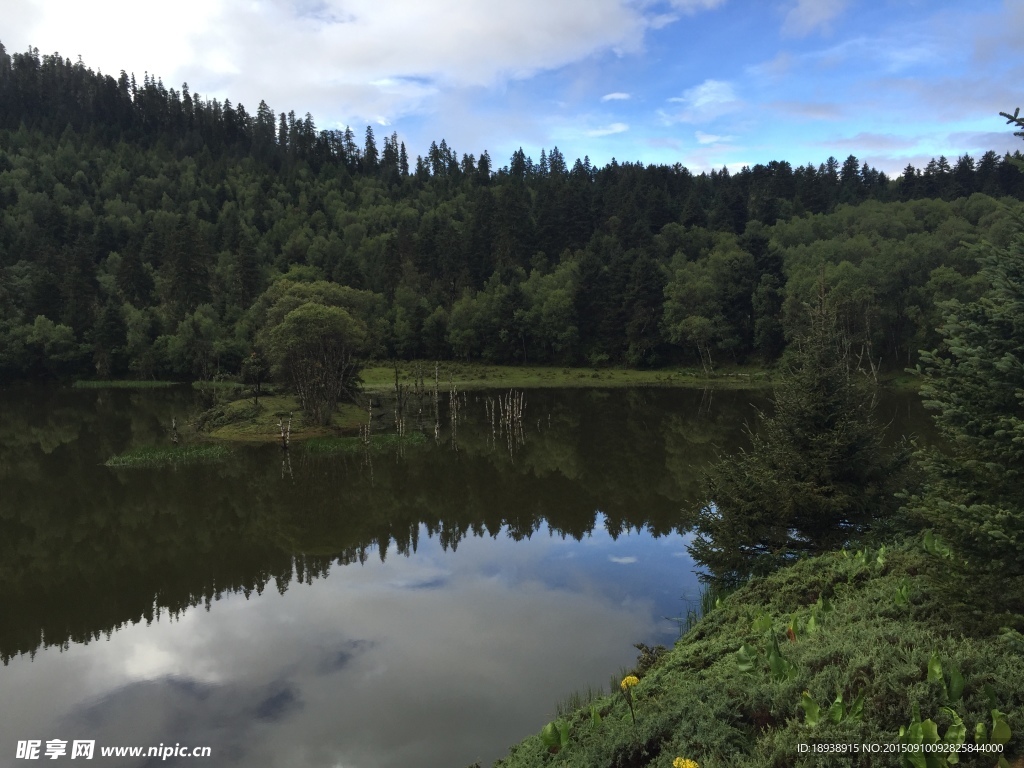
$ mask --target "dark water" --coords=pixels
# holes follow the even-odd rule
[[[104,459],[132,447],[165,443],[171,417],[183,420],[195,406],[190,390],[137,392],[14,389],[0,392],[0,740],[0,765],[16,765],[17,741],[63,739],[96,741],[96,759],[116,765],[156,765],[159,758],[100,758],[101,746],[209,745],[213,755],[204,765],[371,768],[402,765],[458,767],[499,758],[513,743],[554,717],[554,703],[576,688],[602,684],[635,659],[634,641],[671,644],[679,628],[666,618],[683,614],[698,588],[685,547],[686,509],[704,462],[741,444],[761,395],[745,392],[705,393],[679,390],[539,391],[528,392],[521,433],[492,431],[482,392],[465,395],[455,435],[446,415],[437,441],[430,426],[426,443],[364,456],[313,457],[296,447],[285,460],[274,446],[242,446],[218,464],[172,469],[107,469]],[[925,415],[913,397],[884,401],[880,414],[897,433],[929,431]]]

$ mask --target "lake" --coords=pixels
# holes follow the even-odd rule
[[[323,456],[265,445],[239,445],[217,463],[169,468],[111,469],[105,459],[132,447],[167,444],[171,418],[181,423],[198,407],[193,390],[80,390],[19,387],[0,391],[0,506],[0,765],[14,764],[19,740],[68,741],[89,740],[102,747],[211,747],[208,765],[282,768],[488,765],[555,716],[556,703],[574,691],[604,685],[636,661],[635,642],[671,644],[699,591],[686,546],[686,513],[704,463],[745,443],[744,426],[765,403],[763,393],[664,389],[528,391],[521,421],[508,431],[490,417],[498,393],[462,392],[457,423],[445,414],[435,435],[432,417],[411,417],[406,429],[422,429],[428,440],[369,453]],[[914,396],[887,396],[878,415],[897,433],[932,434],[925,414]],[[185,758],[122,757],[114,765],[173,765],[193,762]],[[377,428],[389,424],[386,403]]]

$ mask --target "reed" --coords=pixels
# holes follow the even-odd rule
[[[587,685],[585,689],[573,691],[563,699],[557,702],[555,708],[557,718],[567,718],[579,710],[583,709],[607,695],[604,687],[599,685],[595,687]]]
[[[704,617],[721,605],[721,601],[734,591],[736,587],[723,587],[712,582],[700,583],[699,592],[696,600],[683,598],[687,605],[685,615],[674,617],[664,617],[674,623],[678,626],[680,638],[686,634]]]

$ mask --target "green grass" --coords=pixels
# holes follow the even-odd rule
[[[224,458],[231,451],[224,445],[215,445],[194,444],[183,446],[154,446],[136,449],[109,458],[104,465],[109,467],[124,468],[145,468],[174,466],[214,461]]]
[[[665,617],[678,625],[680,638],[693,629],[700,621],[704,617],[717,607],[734,590],[721,587],[711,583],[700,583],[697,600],[683,598],[687,605],[687,609],[684,615],[676,617]]]
[[[333,416],[330,425],[307,424],[299,407],[297,399],[288,395],[260,396],[258,406],[254,406],[250,397],[219,404],[201,416],[201,428],[207,436],[220,440],[243,442],[276,442],[280,440],[279,420],[291,418],[291,441],[302,441],[317,437],[328,437],[336,435],[338,431],[354,431],[367,421],[366,409],[352,404],[341,404]]]
[[[594,687],[587,685],[585,689],[574,691],[563,699],[556,703],[556,716],[560,718],[566,717],[578,710],[589,708],[591,704],[597,702],[608,695],[603,685]],[[617,685],[619,680],[615,680],[612,684]]]
[[[80,389],[106,389],[110,388],[121,389],[155,389],[175,386],[179,383],[168,381],[140,380],[78,380],[73,383],[73,388]]]
[[[316,437],[305,441],[302,445],[303,449],[312,454],[324,455],[360,453],[368,448],[359,437]],[[390,448],[412,445],[422,445],[428,440],[422,432],[410,432],[403,435],[392,434],[370,435],[369,449],[376,452]]]
[[[901,726],[909,726],[915,705],[945,733],[952,720],[941,709],[949,704],[944,683],[928,679],[929,663],[934,654],[948,675],[955,664],[967,682],[961,699],[951,703],[964,721],[970,745],[977,722],[992,727],[990,692],[1013,732],[1004,754],[1012,765],[1022,752],[1024,729],[1024,636],[1013,630],[999,632],[999,622],[1019,625],[1023,617],[1010,615],[982,619],[967,601],[962,606],[941,583],[945,563],[927,554],[914,542],[889,551],[879,564],[876,551],[864,560],[835,553],[801,561],[767,578],[750,582],[720,602],[650,669],[636,672],[642,681],[632,691],[636,720],[634,727],[624,698],[617,690],[591,702],[578,697],[585,707],[560,714],[570,727],[569,745],[556,756],[563,766],[647,766],[669,768],[676,756],[695,760],[702,768],[794,766],[799,767],[900,766],[899,754],[831,755],[800,752],[800,744],[894,744]],[[538,733],[524,740],[499,764],[503,768],[535,768],[554,762]],[[863,717],[830,720],[826,713],[839,692],[847,705],[863,694]],[[821,721],[810,726],[801,703],[804,690],[822,709]],[[745,645],[754,661],[746,667],[737,651]],[[980,762],[971,757],[962,764],[994,766],[996,758]],[[815,608],[819,598],[829,601],[831,611]],[[590,703],[601,712],[600,722],[593,722]],[[784,663],[771,663],[774,645]],[[795,623],[795,642],[788,638],[787,627]]]
[[[705,388],[732,388],[743,389],[770,385],[770,375],[766,369],[754,366],[722,368],[713,377],[706,377],[700,369],[679,368],[652,370],[632,370],[617,368],[576,368],[545,366],[503,366],[478,363],[459,363],[445,362],[439,364],[439,388],[442,393],[449,390],[449,375],[458,389],[525,388],[635,387],[639,386]],[[394,391],[394,364],[367,365],[361,374],[366,390],[372,392]],[[399,362],[399,379],[401,384],[412,387],[422,374],[425,390],[433,391],[435,370],[434,362]]]

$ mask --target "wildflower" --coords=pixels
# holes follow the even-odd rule
[[[678,757],[673,760],[672,768],[699,768],[697,762],[686,758]]]
[[[629,707],[632,720],[635,727],[635,713],[632,698],[631,688],[639,684],[639,679],[633,675],[629,675],[622,679],[620,685],[620,689]]]

